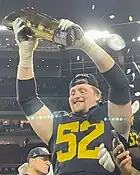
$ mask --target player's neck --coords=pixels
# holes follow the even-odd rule
[[[95,106],[99,105],[97,103],[95,104],[88,109],[84,111],[76,112],[71,113],[74,114],[70,116],[76,115],[79,116],[86,114],[93,109],[97,107]]]

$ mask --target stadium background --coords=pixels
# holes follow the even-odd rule
[[[122,36],[126,42],[126,48],[117,52],[110,49],[106,44],[103,39],[98,39],[97,41],[105,50],[109,52],[112,56],[120,65],[124,70],[130,81],[131,93],[133,102],[136,100],[140,100],[140,52],[140,25],[133,23],[135,21],[140,20],[139,6],[140,2],[134,0],[130,2],[127,0],[104,0],[106,1],[98,0],[77,0],[73,1],[63,0],[58,1],[52,0],[41,1],[33,0],[26,0],[22,1],[16,0],[0,0],[0,15],[1,19],[6,15],[12,11],[28,6],[37,8],[37,10],[48,14],[58,19],[67,18],[77,23],[83,27],[85,31],[92,30],[98,30],[102,31],[107,30],[112,33],[116,33]],[[25,161],[25,158],[29,149],[38,145],[44,145],[34,133],[19,108],[16,101],[16,71],[18,63],[18,49],[13,34],[1,26],[0,27],[0,174],[12,174],[16,171],[16,167]],[[39,95],[44,102],[44,103],[48,105],[52,111],[66,111],[70,112],[68,104],[68,84],[72,77],[78,73],[92,73],[97,76],[103,96],[103,100],[107,100],[107,95],[108,85],[103,79],[95,66],[91,61],[88,56],[81,51],[75,50],[68,50],[60,49],[55,45],[47,41],[41,40],[38,48],[34,56],[35,68]],[[134,129],[140,132],[140,115],[139,111],[135,114],[134,125]],[[124,23],[128,23],[132,22],[131,24],[121,24]]]

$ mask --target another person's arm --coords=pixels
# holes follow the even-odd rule
[[[35,82],[33,63],[33,56],[36,45],[36,40],[34,37],[30,38],[27,36],[32,34],[28,27],[28,34],[27,32],[27,28],[24,24],[24,22],[22,19],[18,18],[13,23],[13,27],[15,35],[16,40],[19,47],[19,63],[17,73],[17,85],[16,89],[17,93],[17,100],[20,107],[29,121],[34,130],[38,135],[44,142],[48,142],[50,139],[52,135],[53,125],[53,118],[52,114],[49,109],[45,106],[38,96],[37,91],[36,80]]]
[[[117,146],[113,151],[113,153],[114,159],[117,165],[121,171],[122,173],[122,175],[140,175],[140,172],[136,170],[136,169],[132,167],[131,157],[129,155],[129,151],[125,151],[123,152],[121,151],[125,149],[124,148],[123,144],[121,144]]]
[[[104,167],[104,168],[110,172],[116,171],[115,170],[115,164],[116,162],[116,164],[120,170],[122,174],[123,175],[140,175],[140,172],[136,170],[136,169],[132,167],[131,157],[129,156],[129,152],[127,151],[123,151],[125,152],[121,153],[122,149],[124,149],[124,146],[121,144],[118,146],[113,150],[113,154],[114,160],[113,160],[111,155],[110,154],[104,146],[104,144],[101,144],[100,147],[100,151],[99,158],[100,156],[99,163],[100,165]],[[115,163],[114,162],[115,160]]]

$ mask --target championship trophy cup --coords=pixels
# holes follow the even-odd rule
[[[59,23],[59,21],[51,17],[46,14],[42,13],[38,13],[37,11],[32,8],[27,8],[25,9],[20,9],[22,10],[12,12],[3,19],[2,24],[8,28],[6,29],[13,30],[12,26],[12,22],[15,21],[16,18],[22,18],[25,22],[26,27],[27,25],[27,31],[30,28],[36,38],[41,39],[45,39],[55,43],[56,45],[58,40],[59,41],[59,45],[64,46],[72,46],[75,42],[75,37],[74,32],[71,28],[69,31],[65,32],[61,31],[58,29]],[[62,42],[60,45],[60,41]],[[59,39],[60,37],[61,39],[61,40]]]

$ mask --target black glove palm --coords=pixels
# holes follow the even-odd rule
[[[26,26],[26,24],[24,20],[20,18],[17,18],[13,23],[13,28],[15,35],[16,42],[19,43],[23,41],[27,41],[32,38],[34,38],[34,34],[30,28]]]

